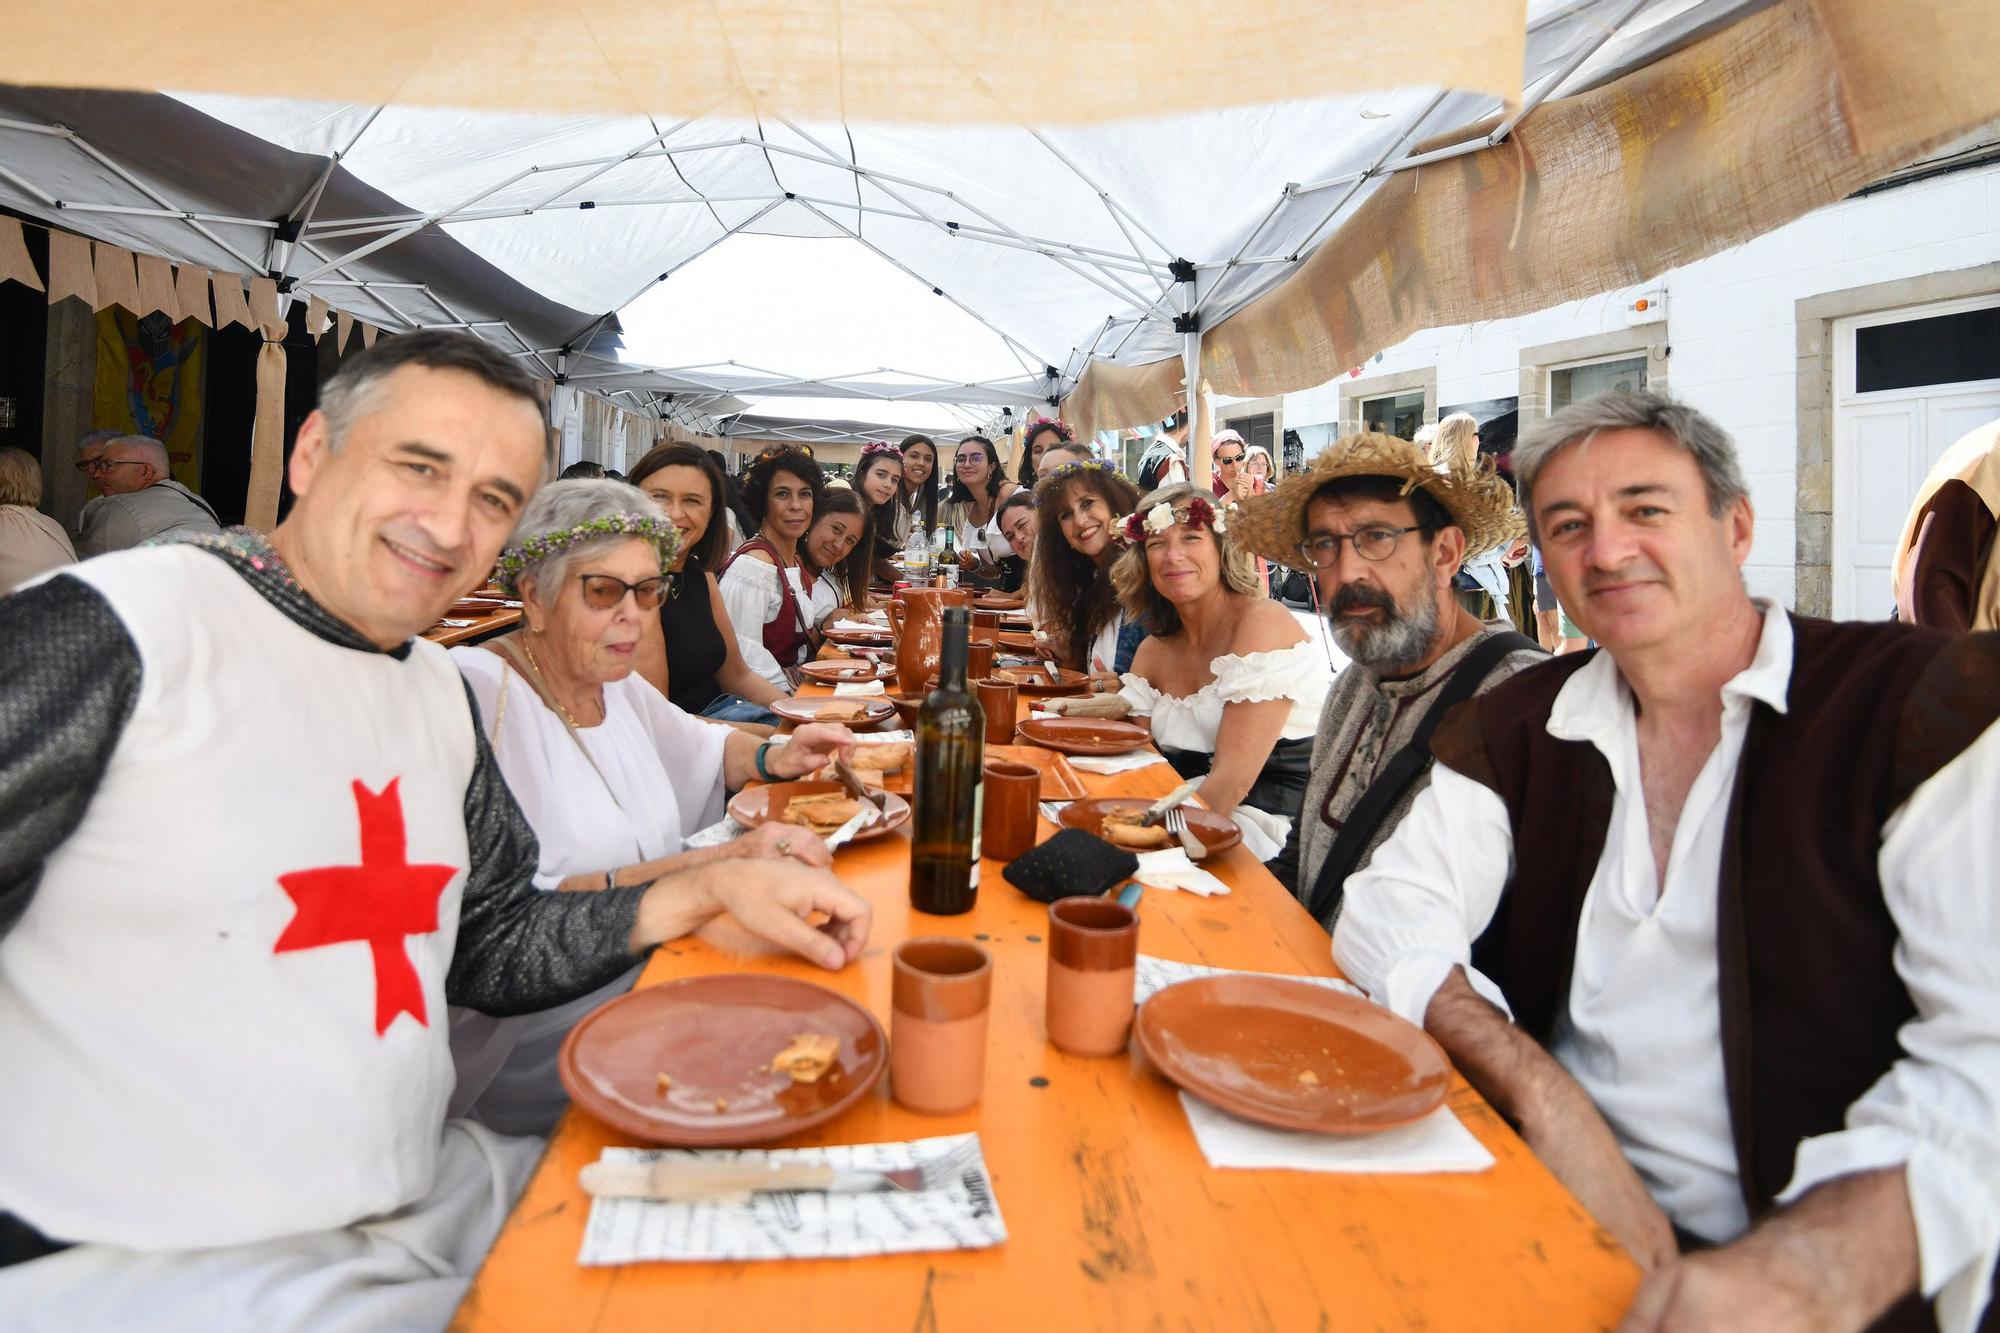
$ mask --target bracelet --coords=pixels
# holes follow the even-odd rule
[[[760,778],[767,782],[777,781],[767,768],[766,761],[767,752],[773,748],[774,742],[767,740],[759,745],[754,756],[756,770]]]

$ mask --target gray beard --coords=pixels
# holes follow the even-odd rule
[[[1437,637],[1439,625],[1438,599],[1434,588],[1426,582],[1424,602],[1406,612],[1399,607],[1386,613],[1381,624],[1370,626],[1328,618],[1335,644],[1352,660],[1384,676],[1393,676],[1412,668],[1429,653]]]

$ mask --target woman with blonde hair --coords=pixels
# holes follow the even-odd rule
[[[44,572],[76,561],[76,554],[66,533],[56,521],[37,510],[43,492],[40,463],[23,449],[0,447],[0,597]]]
[[[1487,622],[1511,622],[1507,547],[1498,547],[1467,560],[1460,573],[1458,587],[1460,598],[1466,609]],[[1442,475],[1467,475],[1477,470],[1480,463],[1478,421],[1468,413],[1460,412],[1448,415],[1433,428],[1427,447],[1429,461]],[[1425,445],[1425,432],[1420,430],[1416,444]],[[1491,600],[1490,615],[1481,596]]]
[[[1229,513],[1192,485],[1177,483],[1145,495],[1119,533],[1125,546],[1112,567],[1112,582],[1128,614],[1148,630],[1122,680],[1121,697],[1134,711],[1150,715],[1154,742],[1183,778],[1200,778],[1203,804],[1237,822],[1247,847],[1291,889],[1297,868],[1281,859],[1310,774],[1311,749],[1330,682],[1326,661],[1292,613],[1263,594],[1255,557],[1227,534]]]

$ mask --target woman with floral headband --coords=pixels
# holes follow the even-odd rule
[[[1097,463],[1068,463],[1054,469],[1036,486],[1037,518],[1034,553],[1029,570],[1029,605],[1036,607],[1037,624],[1059,664],[1091,674],[1098,690],[1119,688],[1119,673],[1128,668],[1145,629],[1135,620],[1126,620],[1108,572],[1119,550],[1115,538],[1117,526],[1137,503],[1138,491],[1123,476]]]
[[[862,448],[853,485],[866,507],[872,538],[869,544],[870,574],[878,580],[889,584],[901,577],[900,559],[907,542],[907,517],[901,506],[904,459],[900,448],[886,442],[872,442]]]
[[[658,614],[681,542],[677,530],[639,489],[610,480],[579,480],[545,485],[526,506],[500,564],[503,580],[522,597],[523,629],[505,638],[451,652],[474,696],[492,754],[539,844],[536,885],[543,890],[589,891],[641,884],[705,860],[783,858],[823,867],[831,861],[822,841],[806,830],[770,824],[715,849],[684,851],[684,837],[721,817],[726,794],[756,777],[796,778],[851,750],[852,734],[835,726],[803,726],[780,744],[691,717],[632,670],[642,623]],[[556,1009],[504,1018],[453,1009],[450,1041],[459,1078],[449,1111],[506,1133],[546,1133],[567,1102],[554,1069],[563,1036],[590,1009],[630,987],[638,966],[605,987]],[[783,944],[780,922],[738,914],[739,926]]]
[[[799,552],[826,490],[821,469],[807,453],[790,445],[765,450],[752,464],[743,477],[743,498],[759,530],[726,561],[719,585],[745,661],[762,678],[788,693],[794,684],[789,673],[810,659],[817,647],[810,610],[816,573]]]
[[[1023,437],[1023,446],[1017,479],[1022,488],[1034,488],[1039,478],[1044,456],[1047,450],[1075,443],[1075,431],[1062,419],[1037,416],[1030,420]]]
[[[1263,594],[1254,557],[1235,543],[1213,498],[1184,483],[1161,488],[1144,497],[1122,528],[1123,547],[1111,575],[1126,611],[1149,631],[1123,679],[1122,697],[1137,712],[1150,715],[1154,742],[1184,778],[1203,778],[1200,794],[1208,808],[1231,817],[1242,831],[1245,845],[1290,889],[1297,869],[1281,860],[1310,772],[1311,748],[1330,683],[1325,658],[1289,611]]]

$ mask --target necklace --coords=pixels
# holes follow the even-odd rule
[[[551,700],[573,731],[581,726],[556,693],[546,674],[536,660],[526,635],[521,637],[521,646],[529,664],[541,681]]]

